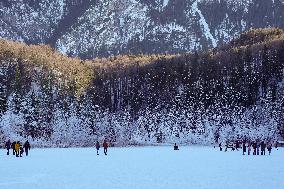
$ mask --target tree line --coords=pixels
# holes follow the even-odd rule
[[[253,30],[244,33],[237,39],[221,47],[204,52],[196,52],[174,55],[137,55],[119,56],[85,61],[66,57],[46,46],[29,46],[19,43],[2,40],[0,44],[0,77],[1,81],[0,90],[0,137],[31,138],[35,145],[44,146],[89,146],[98,140],[106,139],[115,145],[136,145],[177,142],[184,143],[210,144],[220,141],[231,141],[243,139],[250,140],[275,140],[279,137],[284,136],[284,94],[283,68],[284,64],[284,30],[274,28]]]

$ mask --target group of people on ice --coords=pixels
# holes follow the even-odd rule
[[[264,141],[260,142],[248,142],[244,141],[242,142],[236,141],[235,144],[226,142],[225,149],[226,152],[228,148],[231,148],[233,151],[236,150],[238,151],[241,147],[244,155],[266,155],[266,149],[267,149],[270,156],[272,149],[272,144],[271,142],[265,143]],[[222,151],[222,143],[219,144],[220,151]]]
[[[104,150],[104,154],[107,155],[108,143],[107,144],[106,140],[104,140],[103,145]],[[97,155],[99,155],[100,144],[97,140],[96,145]]]
[[[255,142],[251,143],[245,143],[245,141],[242,145],[243,153],[244,156],[247,152],[247,155],[266,155],[266,147],[270,156],[272,149],[272,145],[271,143],[267,143],[267,144],[263,141],[260,143]]]
[[[24,152],[25,152],[26,156],[28,156],[29,151],[31,147],[29,141],[26,141],[23,146],[20,142],[21,141],[15,141],[11,143],[11,141],[9,140],[5,143],[5,147],[7,150],[7,155],[10,155],[10,150],[14,151],[13,152],[13,155],[16,155],[16,157],[22,157]]]

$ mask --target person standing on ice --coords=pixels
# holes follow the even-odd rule
[[[20,145],[20,156],[21,158],[24,152],[24,147],[23,149],[22,145]]]
[[[28,143],[28,139],[24,144],[23,146],[27,157],[28,155],[28,151],[29,151],[31,147],[29,141]]]
[[[243,153],[244,156],[246,152],[246,142],[244,140],[243,145],[243,149],[242,147]]]
[[[260,145],[261,147],[261,155],[265,155],[265,150],[266,146],[264,142],[262,141]]]
[[[16,153],[16,148],[15,150],[16,142],[17,141],[14,141],[11,146],[13,151],[13,155],[17,154]]]
[[[104,140],[103,146],[104,150],[104,154],[107,155],[108,142],[107,144],[106,140]]]
[[[256,155],[257,143],[255,141],[252,145],[253,149],[253,155]]]
[[[257,144],[257,155],[259,155],[259,150],[260,146],[259,142],[255,143]]]
[[[237,151],[239,151],[237,150],[241,147],[240,146],[238,139],[236,142],[236,146],[235,147]]]
[[[97,140],[96,145],[97,155],[99,155],[99,153],[100,145],[98,141]]]
[[[19,157],[20,152],[20,148],[21,146],[19,141],[17,141],[15,145],[16,158],[17,157]]]
[[[267,146],[267,147],[269,154],[270,156],[271,154],[272,148],[272,144],[270,142]]]
[[[11,147],[11,143],[9,139],[5,144],[5,148],[7,149],[7,155],[9,155],[9,151]]]
[[[252,144],[248,143],[248,155],[250,155],[251,149],[251,145]]]

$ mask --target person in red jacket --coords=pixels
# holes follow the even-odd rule
[[[107,144],[106,140],[104,140],[103,146],[104,150],[104,154],[107,155],[108,142]]]

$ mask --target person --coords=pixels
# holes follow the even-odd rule
[[[253,149],[253,155],[256,155],[257,151],[257,145],[255,141],[252,145]]]
[[[270,155],[271,155],[272,147],[271,143],[270,142],[267,146],[267,147],[269,154]]]
[[[251,149],[251,145],[252,144],[248,143],[248,155],[250,155]]]
[[[100,147],[100,145],[98,141],[97,140],[96,145],[97,155],[99,155],[99,152],[98,154]]]
[[[107,155],[108,142],[107,144],[106,140],[104,140],[103,146],[104,150],[104,154]]]
[[[174,145],[174,150],[179,150],[179,149],[176,143]]]
[[[257,155],[259,155],[260,144],[261,143],[257,142]]]
[[[245,155],[246,151],[246,142],[243,142],[243,155]]]
[[[11,143],[9,139],[5,144],[5,148],[7,149],[7,155],[9,155],[9,151],[11,147]]]
[[[237,139],[235,147],[237,151],[239,151],[240,145],[238,140]]]
[[[262,141],[260,145],[261,147],[261,155],[265,155],[265,150],[266,146],[264,142]]]
[[[278,151],[278,141],[276,141],[275,147]]]
[[[14,141],[11,146],[13,151],[13,155],[17,154],[16,153],[15,144],[16,146],[16,141]]]
[[[219,143],[219,146],[221,152],[222,150],[222,143]]]
[[[23,149],[22,145],[20,145],[20,156],[21,158],[24,152],[24,147]]]
[[[28,156],[28,153],[31,147],[29,141],[27,140],[24,144],[23,146],[25,151],[26,156]]]
[[[19,157],[20,151],[20,146],[21,148],[20,143],[18,140],[15,145],[16,158],[17,157]]]

